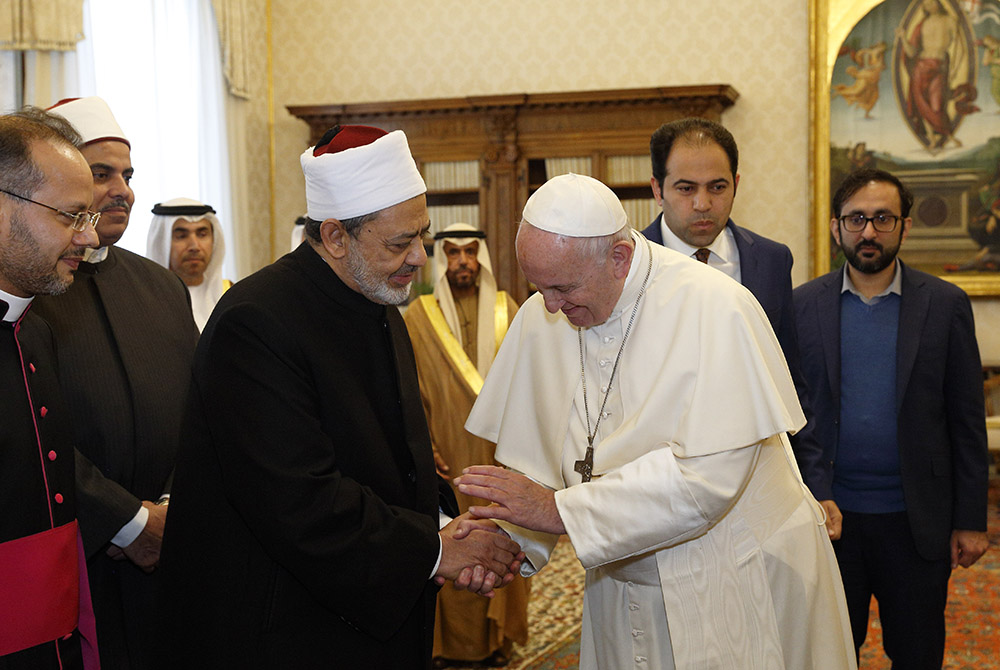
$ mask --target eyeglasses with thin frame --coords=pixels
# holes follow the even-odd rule
[[[88,225],[95,228],[101,216],[101,212],[93,212],[87,211],[75,213],[68,212],[3,189],[0,189],[1,192],[13,197],[38,205],[54,211],[67,218],[72,222],[68,226],[75,231],[80,232],[84,231]]]
[[[859,213],[839,217],[839,221],[846,231],[854,233],[862,232],[870,221],[875,230],[882,233],[888,233],[893,231],[902,217],[890,214],[876,214],[875,216],[869,217]]]

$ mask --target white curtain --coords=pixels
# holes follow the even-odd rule
[[[132,145],[131,157],[135,173],[132,183],[136,198],[129,226],[119,245],[144,255],[152,205],[176,197],[193,197],[211,205],[217,210],[229,250],[238,248],[233,238],[232,213],[224,101],[226,93],[218,34],[211,3],[200,0],[87,0],[84,4],[85,38],[78,47],[79,89],[74,95],[98,95],[107,101]],[[226,278],[237,279],[233,251],[228,252],[223,267]]]
[[[20,51],[0,50],[0,114],[13,111],[21,106],[21,88],[20,79],[21,57]]]

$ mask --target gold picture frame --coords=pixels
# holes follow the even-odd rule
[[[812,186],[810,239],[812,252],[812,274],[817,277],[831,269],[831,238],[829,230],[829,214],[831,167],[831,84],[838,53],[857,23],[884,0],[810,0],[810,150],[809,168]],[[935,274],[959,286],[972,296],[1000,296],[1000,272],[974,272],[944,272]]]

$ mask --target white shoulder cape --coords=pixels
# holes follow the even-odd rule
[[[641,264],[641,273],[632,268],[616,312],[631,311],[634,297],[645,273],[647,253],[653,254],[652,272],[614,383],[620,386],[625,416],[619,428],[601,440],[596,451],[594,474],[610,472],[656,448],[669,447],[677,457],[702,456],[747,446],[779,433],[799,430],[805,422],[781,349],[761,307],[747,289],[720,272],[658,245],[647,245],[639,238],[633,264]],[[566,486],[561,470],[562,450],[581,377],[577,330],[562,313],[548,314],[539,293],[528,299],[512,323],[465,426],[472,433],[498,444],[496,460],[556,490]]]

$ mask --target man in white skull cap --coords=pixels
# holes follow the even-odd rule
[[[100,245],[79,265],[75,281],[64,295],[37,298],[33,311],[50,323],[56,339],[62,389],[72,416],[78,452],[77,477],[79,519],[85,548],[103,667],[139,670],[150,668],[158,630],[151,622],[158,561],[183,408],[198,331],[192,317],[189,298],[182,282],[172,273],[148,259],[115,246],[128,225],[134,195],[129,183],[132,177],[131,145],[106,102],[97,96],[59,102],[50,111],[68,121],[83,139],[80,149],[93,175],[93,208],[101,214],[96,229]]]
[[[792,382],[777,341],[760,306],[745,288],[705,265],[647,241],[632,229],[614,192],[593,178],[570,174],[554,178],[538,189],[526,203],[515,246],[522,271],[539,291],[522,306],[505,339],[466,426],[473,433],[498,443],[496,459],[510,468],[471,466],[456,481],[460,491],[495,503],[469,509],[474,515],[500,520],[528,554],[521,573],[529,576],[543,566],[559,534],[567,533],[587,573],[580,658],[580,668],[651,668],[838,669],[856,667],[842,585],[821,509],[800,480],[786,433],[805,424]]]
[[[439,508],[458,514],[448,483],[436,475],[410,342],[397,306],[406,300],[415,271],[427,261],[422,239],[429,227],[424,186],[403,133],[362,126],[337,126],[301,155],[309,214],[305,244],[226,291],[199,339],[164,551],[163,621],[168,633],[162,667],[317,668],[430,668],[436,590],[445,578],[488,595],[519,567],[519,548],[489,521],[461,517],[441,527]],[[466,535],[456,535],[459,526],[476,526]]]
[[[452,466],[458,471],[470,465],[493,462],[494,445],[465,431],[463,425],[518,306],[508,294],[497,289],[484,233],[466,223],[455,223],[435,234],[432,268],[434,294],[421,296],[407,307],[404,317],[413,345],[424,407],[439,467],[447,472]],[[488,666],[506,666],[515,642],[524,643],[527,639],[528,581],[518,578],[489,601],[464,591],[445,589],[438,596],[434,646],[435,668],[476,662]],[[485,501],[457,494],[460,510]]]
[[[212,311],[223,293],[232,283],[222,278],[222,267],[225,253],[224,234],[214,208],[197,200],[182,197],[155,204],[152,211],[154,215],[147,236],[147,257],[172,271],[184,282],[191,297],[192,308],[199,331],[203,330]]]

